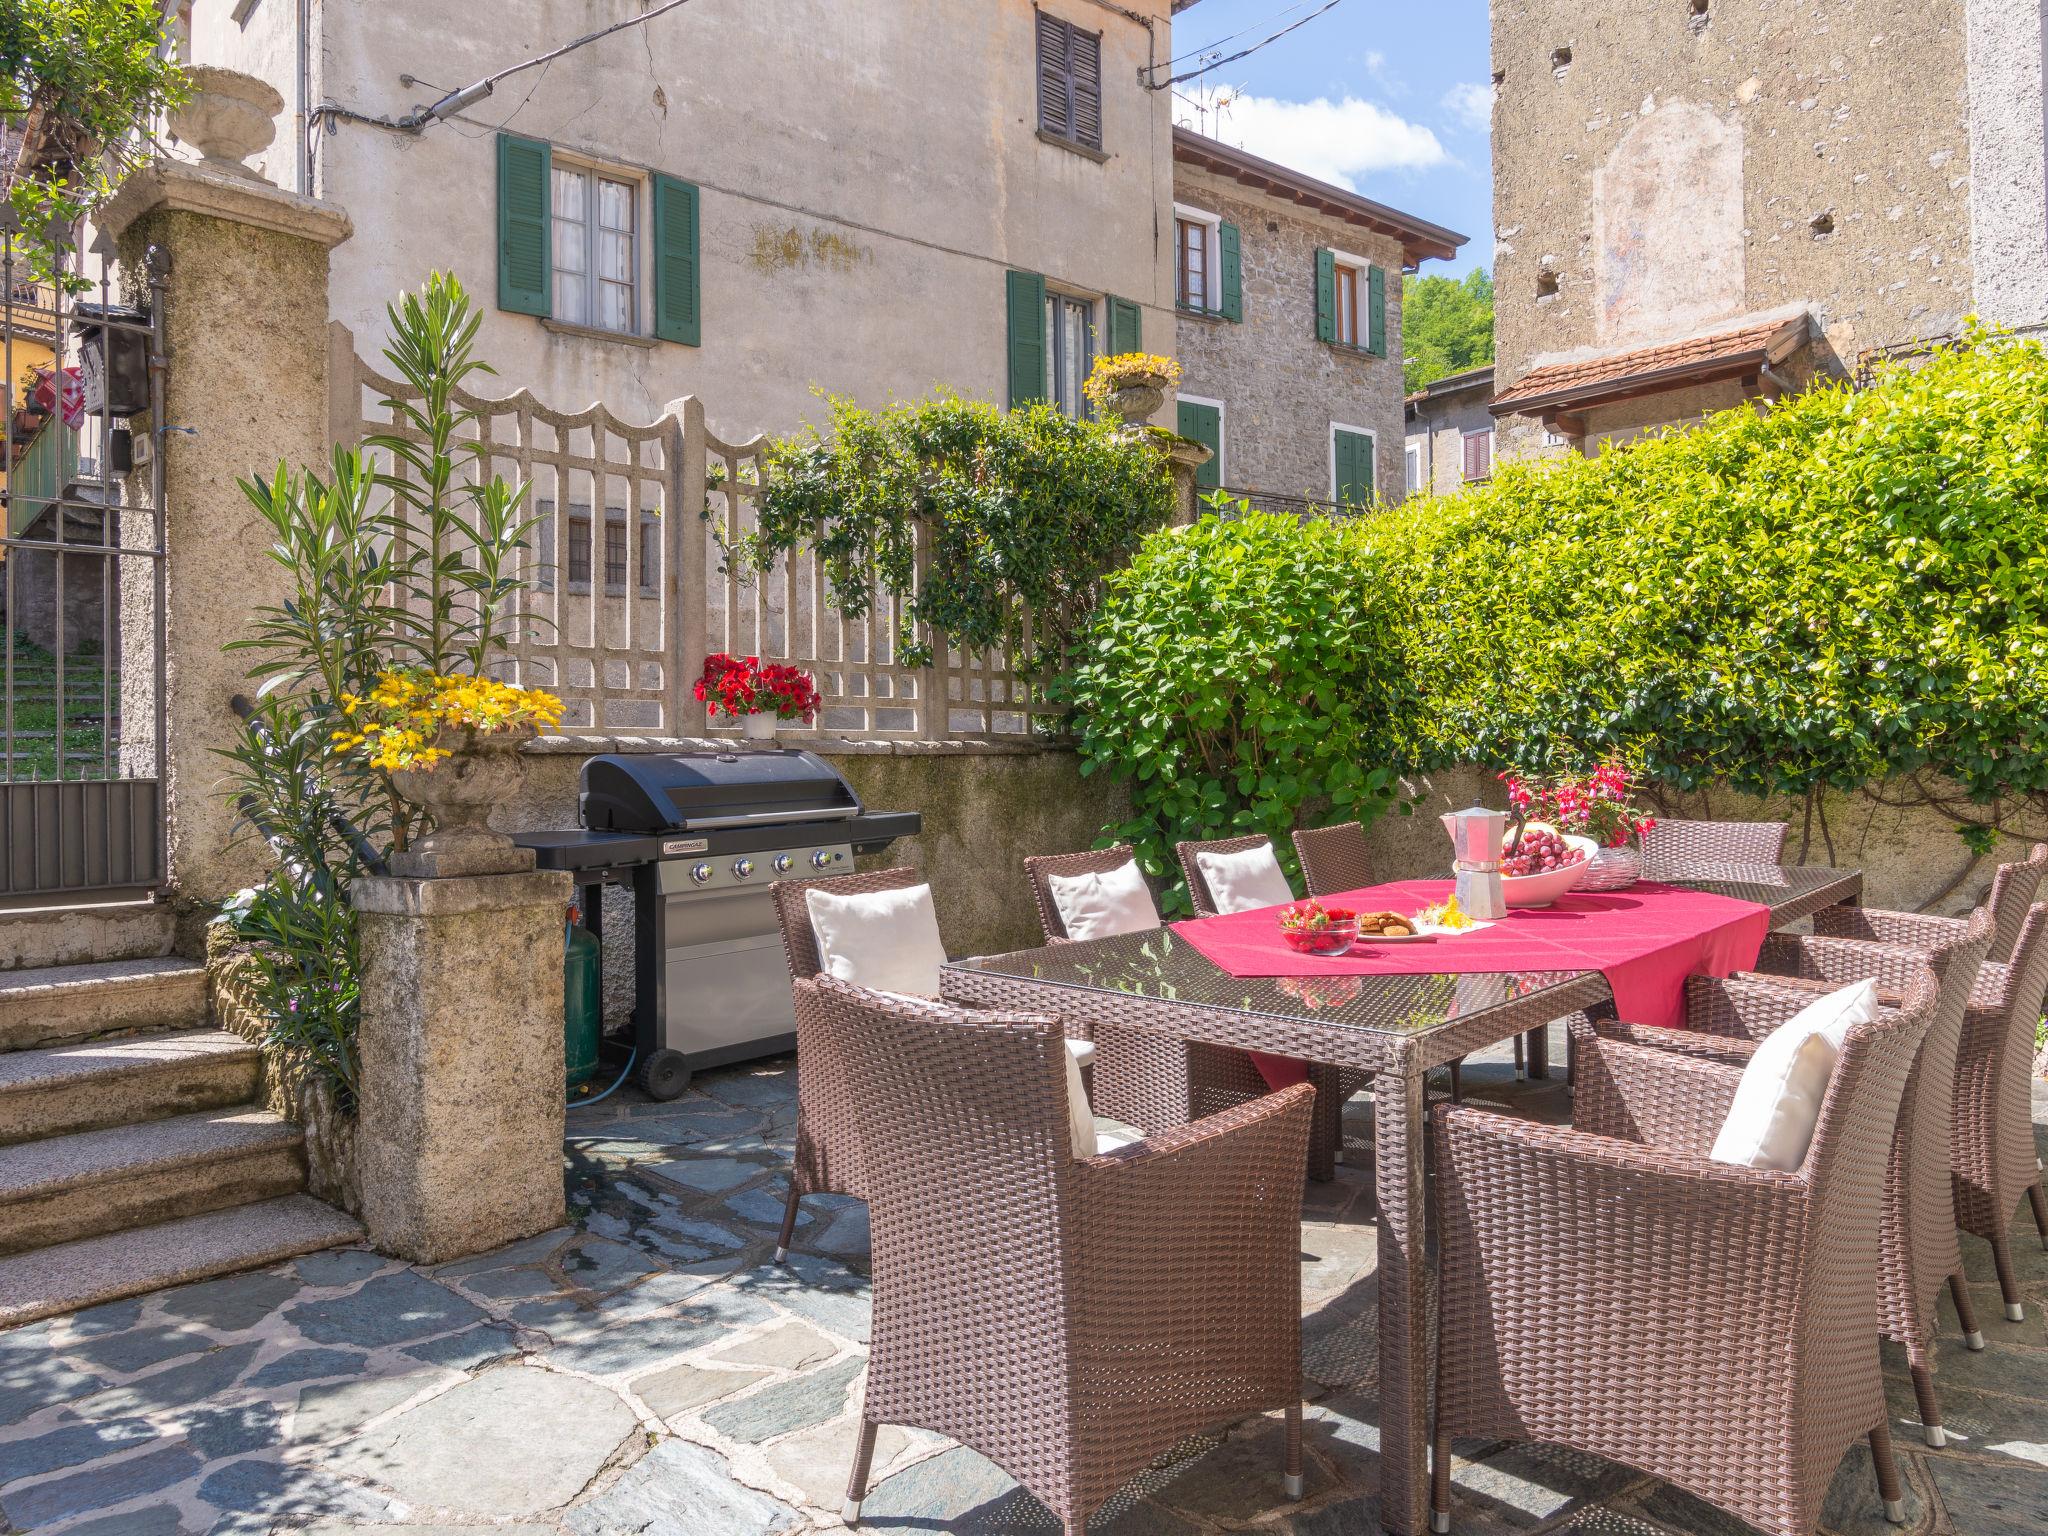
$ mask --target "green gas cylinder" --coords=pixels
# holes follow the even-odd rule
[[[602,1017],[600,941],[577,921],[573,910],[565,932],[565,1005],[564,1038],[567,1087],[572,1090],[589,1080],[597,1070]]]

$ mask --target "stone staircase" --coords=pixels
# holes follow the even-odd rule
[[[169,955],[169,929],[147,908],[123,915],[0,917],[0,1327],[144,1291],[261,1265],[360,1238],[360,1228],[344,1214],[305,1195],[305,1154],[300,1130],[256,1103],[262,1068],[255,1046],[210,1024],[203,964]]]

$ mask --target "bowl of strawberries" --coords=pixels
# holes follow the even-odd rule
[[[1504,851],[1501,865],[1503,897],[1509,908],[1547,907],[1574,888],[1590,869],[1589,861],[1599,848],[1591,838],[1563,833],[1543,822],[1529,822],[1523,827],[1518,841],[1513,839]]]
[[[1351,949],[1359,935],[1358,913],[1347,909],[1325,907],[1318,901],[1310,899],[1281,908],[1279,919],[1283,939],[1295,952],[1323,956],[1341,956]]]

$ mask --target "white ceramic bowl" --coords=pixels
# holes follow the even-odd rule
[[[1589,870],[1591,857],[1599,850],[1595,840],[1574,834],[1563,834],[1564,842],[1584,855],[1578,862],[1552,870],[1524,876],[1503,876],[1502,881],[1505,902],[1509,908],[1547,907],[1574,888]]]

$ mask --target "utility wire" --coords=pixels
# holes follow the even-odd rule
[[[1188,50],[1166,61],[1166,68],[1219,48],[1249,34],[1261,25],[1267,25],[1310,4],[1314,0],[1295,0],[1294,4],[1287,5],[1259,22],[1255,22],[1237,31]]]
[[[1210,72],[1220,67],[1245,58],[1334,9],[1343,0],[1327,0],[1320,8],[1271,34],[1260,41],[1236,52],[1209,62],[1196,69],[1173,75],[1164,81],[1145,80],[1146,89],[1154,90],[1168,89],[1175,84]]]
[[[445,96],[434,104],[407,114],[396,125],[417,134],[433,123],[462,110],[491,93],[498,82],[520,72],[543,65],[586,45],[626,29],[644,24],[686,4],[689,0],[667,0],[660,4],[618,22],[583,35],[553,49],[496,72]]]

